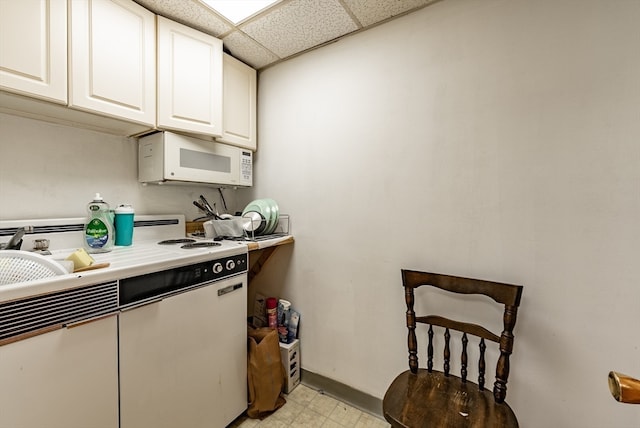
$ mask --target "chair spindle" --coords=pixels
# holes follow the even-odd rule
[[[407,341],[408,343],[409,357],[408,359],[410,371],[415,374],[418,370],[417,341],[415,332],[416,326],[414,304],[414,293],[412,288],[406,287],[405,290],[405,300],[407,308],[406,315],[406,323],[408,331]]]
[[[450,364],[450,333],[448,328],[446,328],[445,331],[444,335],[445,339],[444,356],[444,372],[445,376],[449,376]]]
[[[430,324],[429,323],[428,338],[427,356],[428,356],[427,362],[427,366],[428,372],[432,372],[433,366],[433,338],[434,334],[432,325]]]
[[[466,333],[463,333],[462,339],[462,343],[461,366],[461,379],[463,383],[466,383],[467,377],[467,347],[468,339]]]
[[[480,355],[478,364],[479,368],[478,382],[479,390],[484,390],[485,378],[484,376],[486,367],[485,360],[485,353],[486,347],[485,343],[484,338],[481,338],[479,346]]]
[[[510,370],[510,358],[513,348],[513,343],[514,337],[512,332],[516,321],[517,311],[517,306],[506,305],[503,317],[504,330],[501,335],[499,344],[500,354],[496,369],[496,380],[494,383],[493,393],[496,403],[503,403],[506,395],[507,386],[506,385]]]

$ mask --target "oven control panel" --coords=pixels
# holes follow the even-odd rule
[[[184,289],[219,280],[247,272],[248,268],[248,253],[225,257],[206,262],[198,263],[119,280],[119,307],[129,306],[141,302],[145,302],[177,292]]]
[[[206,272],[207,266],[204,266],[205,270],[202,274],[206,281],[223,278],[227,276],[246,272],[248,268],[247,265],[247,254],[243,254],[219,259],[209,263],[211,272]]]

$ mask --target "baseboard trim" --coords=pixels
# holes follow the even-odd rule
[[[318,374],[302,369],[301,372],[301,383],[311,388],[322,392],[363,411],[376,416],[382,419],[382,400],[334,380]]]

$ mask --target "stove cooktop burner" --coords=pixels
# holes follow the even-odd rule
[[[181,248],[186,249],[198,248],[205,247],[210,247],[221,246],[221,244],[217,242],[195,242],[191,243],[188,243],[184,245],[181,246]]]
[[[172,239],[164,240],[157,243],[160,245],[178,244],[183,243],[195,243],[196,241],[195,239],[185,238],[181,238],[179,239]]]

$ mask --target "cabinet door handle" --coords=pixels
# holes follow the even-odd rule
[[[0,347],[11,343],[16,342],[32,337],[58,330],[64,327],[62,324],[57,324],[41,328],[36,330],[5,338],[0,340]]]

